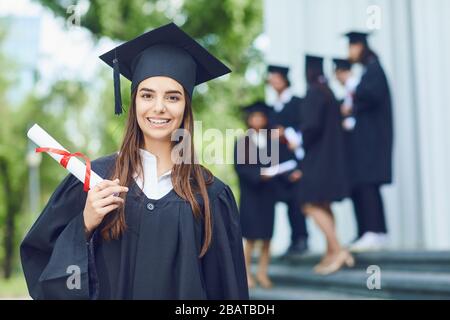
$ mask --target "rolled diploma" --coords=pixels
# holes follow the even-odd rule
[[[53,148],[68,151],[63,147],[52,137],[43,129],[37,124],[34,124],[27,133],[28,138],[40,147]],[[86,167],[84,163],[75,157],[71,157],[67,164],[66,169],[71,173],[83,183],[84,183],[85,179]],[[90,189],[103,180],[101,177],[91,170],[90,183]],[[56,154],[51,152],[46,152],[59,163],[63,157],[63,155]]]

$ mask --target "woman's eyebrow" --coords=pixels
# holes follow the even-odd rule
[[[146,91],[154,93],[155,91],[155,90],[148,88],[144,87],[139,90],[140,91]]]
[[[178,90],[169,90],[164,93],[166,94],[178,94],[182,95],[182,93]],[[144,87],[143,87],[138,91],[144,91],[148,92],[155,93],[156,91],[152,89]]]
[[[180,91],[176,90],[171,90],[164,92],[167,94],[178,94],[182,95],[182,93]]]

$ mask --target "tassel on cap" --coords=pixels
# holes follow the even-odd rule
[[[119,116],[122,112],[122,101],[121,96],[120,81],[120,77],[119,62],[116,56],[113,61],[113,71],[114,85],[115,105],[115,114]]]

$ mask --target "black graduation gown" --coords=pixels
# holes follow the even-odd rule
[[[391,97],[387,79],[378,59],[372,57],[366,66],[366,69],[356,90],[354,98],[354,114],[356,121],[355,129],[349,133],[349,160],[352,185],[357,186],[363,184],[384,184],[392,182],[392,157],[393,131]]]
[[[110,299],[248,299],[248,293],[238,209],[230,188],[215,177],[208,189],[212,212],[212,240],[209,250],[203,258],[198,258],[203,240],[203,224],[195,219],[188,203],[172,191],[159,200],[148,199],[135,182],[131,185],[126,200],[126,214],[127,230],[118,240],[104,241],[96,230],[88,246],[85,239],[82,213],[86,198],[82,183],[70,174],[55,191],[44,210],[24,239],[20,248],[22,264],[30,295],[35,299],[87,299],[91,298]],[[92,162],[93,170],[103,177],[109,177],[116,155],[111,155]],[[66,284],[69,275],[67,271],[70,265],[76,265],[81,273],[81,288],[69,290]]]
[[[269,116],[269,125],[272,129],[278,126],[282,126],[285,128],[291,127],[295,130],[299,129],[301,125],[301,113],[302,99],[294,95],[291,100],[285,104],[283,109],[279,112],[277,112],[273,109]],[[297,183],[293,183],[289,181],[289,176],[292,171],[279,175],[274,178],[274,183],[276,186],[276,193],[279,201],[288,202],[292,201],[292,197],[297,197],[298,192]],[[279,146],[279,161],[280,163],[292,160],[296,161],[298,168],[301,168],[301,162],[296,157],[295,153],[289,149],[286,139],[281,138]]]
[[[305,157],[302,162],[303,175],[299,183],[301,203],[314,202],[329,202],[343,200],[349,193],[349,188],[342,127],[341,126],[340,106],[329,88],[325,85],[314,84],[309,86],[302,107],[302,118],[301,131],[303,135],[303,144],[305,151]]]
[[[260,149],[255,146],[249,136],[245,136],[236,141],[234,150],[235,160],[235,169],[239,178],[240,194],[240,207],[242,234],[244,238],[253,240],[260,239],[268,240],[272,238],[274,223],[274,208],[276,200],[276,196],[274,193],[274,184],[273,179],[267,180],[262,180],[260,173],[261,168],[270,166],[260,162],[259,156],[255,164],[251,164],[248,160],[244,163],[238,163],[237,158],[237,145],[245,140],[247,144],[251,143],[259,155]],[[267,148],[261,152],[270,154],[270,140],[268,137],[267,142]]]
[[[279,112],[277,112],[273,109],[269,115],[269,124],[271,128],[275,128],[277,126],[282,126],[285,128],[291,127],[295,130],[298,130],[300,128],[301,120],[301,111],[302,99],[294,95],[291,100],[285,104],[283,109]],[[280,163],[290,160],[297,160],[295,153],[290,150],[289,149],[285,141],[281,141],[279,150],[280,154]]]

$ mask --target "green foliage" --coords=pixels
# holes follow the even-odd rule
[[[8,280],[0,278],[0,299],[30,299],[28,294],[26,285],[25,280],[21,275],[17,274]]]

